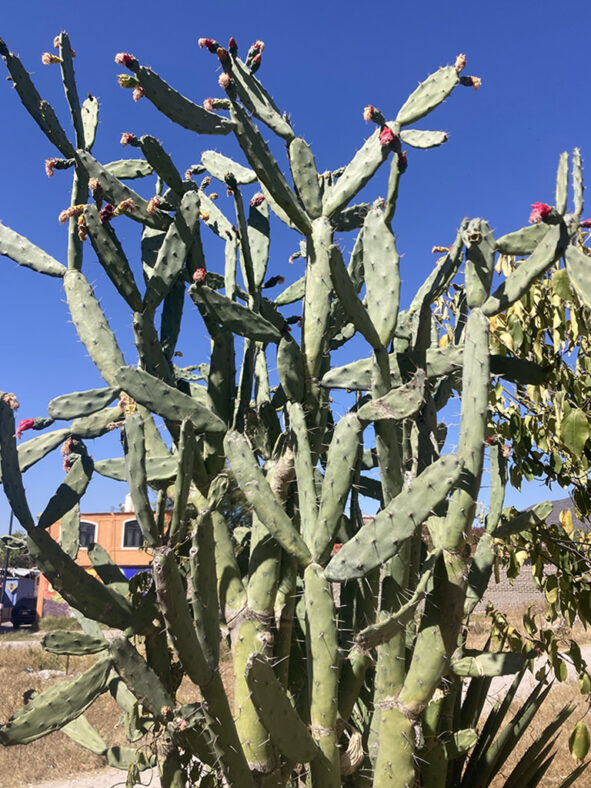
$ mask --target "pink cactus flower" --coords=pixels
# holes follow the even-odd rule
[[[193,281],[197,284],[202,284],[206,279],[207,272],[205,268],[197,268],[193,275]]]
[[[257,207],[261,205],[264,201],[265,198],[263,194],[258,194],[253,197],[250,202],[250,206],[253,207]]]
[[[159,197],[155,196],[149,200],[147,208],[147,212],[151,215],[156,213],[157,210],[160,205],[161,201]]]
[[[482,82],[481,78],[472,76],[474,77],[471,77],[472,85],[475,91],[479,90],[482,84]]]
[[[47,66],[52,64],[63,63],[63,59],[58,56],[48,52],[44,52],[41,57],[42,64]]]
[[[546,219],[552,210],[551,206],[547,204],[539,202],[531,204],[532,210],[529,219],[529,223],[535,224],[540,222]]]
[[[16,411],[20,406],[15,394],[13,393],[6,393],[2,395],[1,400],[10,407],[11,410]]]
[[[144,95],[144,89],[142,86],[138,86],[134,88],[132,96],[134,101],[134,102],[138,102]]]
[[[80,215],[83,211],[85,206],[82,204],[78,205],[72,206],[62,211],[59,215],[58,219],[60,223],[64,224],[72,217]]]
[[[455,65],[455,69],[458,74],[462,72],[466,65],[466,54],[459,54],[456,58]]]
[[[501,449],[503,457],[508,460],[511,456],[511,448],[509,444],[504,444]]]
[[[56,164],[56,158],[50,158],[45,160],[45,172],[48,177],[53,177],[54,175]]]
[[[213,112],[214,108],[213,104],[213,100],[212,98],[208,98],[204,100],[203,105],[204,109],[205,109],[210,112]]]
[[[119,65],[123,65],[128,68],[130,68],[135,60],[135,58],[132,54],[128,53],[118,53],[115,57],[115,62]]]
[[[371,121],[374,115],[375,111],[375,107],[372,105],[367,105],[364,109],[363,113],[363,117],[366,122],[367,122]]]
[[[385,125],[382,129],[379,136],[379,142],[382,147],[390,147],[395,143],[396,139],[396,135],[389,126]]]
[[[262,53],[264,51],[265,45],[263,41],[259,40],[256,40],[253,46],[253,49],[257,51],[258,53]]]
[[[127,146],[136,142],[137,142],[137,138],[133,134],[128,132],[123,132],[119,143],[123,146]]]
[[[132,213],[135,211],[136,207],[132,199],[126,199],[118,204],[115,210],[113,215],[117,216],[121,215],[125,213]]]
[[[89,188],[93,194],[100,190],[102,188],[99,179],[95,177],[93,177],[89,179]]]
[[[19,439],[22,437],[23,432],[30,429],[34,427],[35,419],[31,418],[20,420],[17,426],[16,431],[16,438]]]
[[[223,72],[218,79],[219,86],[226,90],[227,90],[233,81],[229,74]]]

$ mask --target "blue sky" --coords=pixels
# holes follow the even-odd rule
[[[0,14],[0,35],[23,60],[42,96],[51,102],[67,128],[68,115],[57,66],[43,67],[40,59],[60,30],[67,30],[77,54],[75,62],[80,95],[95,94],[101,102],[99,134],[93,153],[103,162],[138,153],[119,147],[120,132],[150,133],[160,138],[181,171],[199,159],[202,150],[213,148],[240,158],[232,139],[194,136],[161,117],[146,100],[134,104],[130,92],[118,88],[114,54],[129,50],[192,100],[219,95],[217,59],[197,46],[197,38],[208,35],[224,43],[234,34],[243,54],[256,38],[266,42],[260,76],[280,107],[290,113],[295,131],[312,145],[320,171],[346,164],[371,131],[362,120],[363,107],[371,102],[392,119],[416,83],[463,51],[469,60],[465,73],[482,77],[482,90],[458,88],[446,103],[417,126],[448,131],[450,141],[434,151],[409,151],[409,168],[403,179],[394,227],[402,256],[403,304],[408,302],[434,263],[432,244],[449,245],[463,216],[484,216],[498,235],[526,224],[532,201],[553,202],[555,169],[560,152],[578,145],[586,157],[590,124],[587,4],[579,1],[524,3],[501,0],[493,4],[440,3],[361,5],[350,2],[225,2],[213,3],[153,2],[84,6],[69,0],[53,3],[5,4]],[[16,392],[21,404],[18,418],[46,415],[46,402],[59,394],[103,385],[70,324],[59,280],[43,277],[0,257],[0,313],[2,317],[1,389]],[[56,152],[24,110],[8,80],[0,79],[0,173],[0,220],[65,262],[66,232],[56,219],[69,200],[70,172],[44,177],[44,160]],[[131,363],[135,360],[131,348],[131,316],[122,306],[88,248],[85,268]],[[25,482],[33,513],[39,513],[63,477],[57,453],[26,473]],[[95,479],[85,499],[85,511],[108,511],[123,501],[124,485]],[[269,274],[283,273],[290,281],[301,276],[302,269],[286,262],[298,243],[280,234],[273,242]],[[193,315],[180,341],[186,364],[204,360],[199,322]],[[115,435],[89,445],[96,459],[119,453]],[[386,167],[365,197],[370,200],[385,192]],[[546,495],[535,484],[515,503],[528,503]],[[0,494],[0,532],[7,528],[8,505]],[[220,249],[211,246],[210,269],[221,270]],[[127,233],[129,259],[136,238],[132,230]],[[150,196],[151,186],[144,184],[137,189]]]

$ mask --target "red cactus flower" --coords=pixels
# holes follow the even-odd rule
[[[19,439],[21,438],[24,431],[31,429],[34,425],[35,419],[31,418],[20,420],[17,426],[16,433],[16,438]]]
[[[48,177],[53,177],[54,175],[56,164],[56,158],[50,158],[45,160],[45,172]]]
[[[102,224],[106,224],[111,221],[115,213],[115,209],[113,205],[108,202],[101,210],[99,213],[100,220]]]
[[[539,202],[531,204],[532,210],[530,214],[529,221],[531,224],[538,223],[546,219],[552,210],[552,206]]]
[[[396,135],[389,126],[385,125],[382,129],[379,136],[379,142],[382,147],[389,147],[393,145],[396,140]]]
[[[198,44],[200,48],[207,48],[210,52],[215,53],[218,47],[218,45],[216,41],[210,38],[198,38]]]
[[[282,275],[278,275],[269,278],[264,284],[262,288],[271,288],[279,284],[283,284],[285,281],[285,277],[281,276]]]
[[[202,284],[206,280],[207,272],[205,268],[197,268],[193,275],[193,281],[197,284]]]
[[[123,65],[128,68],[131,68],[131,66],[135,60],[134,56],[129,53],[122,53],[124,52],[116,54],[115,58],[115,62],[119,65]]]
[[[263,194],[258,194],[253,197],[250,202],[250,206],[253,207],[257,207],[263,203],[265,198]]]

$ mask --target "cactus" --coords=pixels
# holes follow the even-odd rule
[[[307,770],[309,787],[487,785],[549,691],[539,685],[519,716],[498,735],[509,700],[475,733],[491,676],[517,674],[515,689],[532,654],[503,648],[474,652],[464,646],[463,625],[485,593],[502,540],[541,526],[548,512],[544,504],[525,514],[502,508],[508,470],[488,407],[497,384],[535,387],[544,383],[548,369],[530,358],[491,351],[491,327],[563,256],[575,291],[590,300],[584,254],[573,241],[582,213],[582,165],[578,150],[572,157],[575,214],[567,215],[569,156],[560,157],[554,210],[545,205],[541,222],[496,238],[484,218],[464,219],[453,244],[411,299],[402,299],[399,254],[392,227],[407,162],[401,142],[419,151],[446,143],[447,133],[406,128],[435,110],[457,86],[481,86],[477,77],[460,77],[466,57],[433,73],[414,91],[391,121],[370,105],[364,115],[378,126],[346,166],[320,175],[310,145],[300,138],[254,74],[261,64],[262,41],[240,60],[234,38],[226,49],[210,38],[199,43],[219,58],[226,97],[195,105],[127,52],[115,59],[130,71],[119,80],[177,124],[197,134],[234,135],[245,157],[239,162],[208,149],[182,180],[175,158],[152,135],[123,135],[144,157],[101,164],[90,152],[96,135],[98,105],[90,98],[80,106],[68,37],[58,36],[63,82],[73,124],[73,145],[18,58],[0,40],[0,51],[24,106],[64,158],[58,169],[73,168],[75,201],[65,214],[70,223],[65,266],[12,229],[0,225],[0,255],[62,280],[74,326],[107,387],[59,395],[48,404],[48,416],[27,425],[43,430],[56,419],[70,423],[15,447],[14,395],[0,397],[0,464],[4,490],[40,568],[84,620],[85,634],[49,633],[42,646],[58,654],[98,654],[97,663],[83,675],[44,692],[0,728],[2,744],[26,743],[57,729],[128,773],[128,785],[153,762],[138,749],[110,747],[81,715],[107,689],[122,707],[130,742],[155,729],[162,738],[156,754],[164,787],[184,785],[198,765],[203,785],[288,786]],[[87,551],[100,582],[76,565],[80,508],[94,472],[128,483],[153,570],[144,594],[138,594],[100,544]],[[139,365],[128,365],[86,274],[86,237],[132,318]],[[65,441],[69,455],[66,477],[36,522],[29,508],[21,475]],[[271,212],[304,237],[294,257],[303,257],[306,272],[270,301],[262,291],[281,282],[270,253]],[[212,351],[182,371],[173,362],[181,324],[189,310],[201,317]],[[506,786],[543,779],[552,734],[570,713],[567,708],[524,758]],[[474,520],[488,446],[491,468],[491,502],[485,533],[472,560],[465,547]],[[225,517],[230,473],[242,491],[252,521],[243,544]],[[124,456],[93,462],[82,440],[94,439],[121,425]],[[142,226],[141,271],[109,222],[119,215]],[[438,414],[455,390],[462,393],[459,445],[452,451]],[[391,169],[385,201],[350,204],[387,160]],[[229,633],[234,665],[233,690],[224,689],[219,672],[221,628]],[[283,172],[255,121],[259,120],[286,143],[290,172]],[[330,355],[358,332],[369,348],[338,368]],[[434,319],[451,288],[460,291],[455,325]],[[232,203],[228,216],[206,192],[212,177],[224,183]],[[198,688],[202,701],[182,706],[175,697],[181,674]],[[147,201],[122,180],[157,176],[154,199]],[[494,276],[499,254],[529,257],[499,282]],[[335,234],[358,233],[347,266]],[[361,499],[366,494],[380,502],[376,517],[364,524]],[[589,747],[585,729],[577,728],[573,750],[577,756]],[[93,620],[120,630],[107,644]],[[220,250],[217,260],[200,234],[211,231]],[[46,530],[61,518],[61,545]],[[349,391],[335,406],[329,396],[331,388]],[[245,346],[241,369],[236,366],[236,339]],[[162,418],[168,435],[164,440],[153,418]],[[149,498],[150,489],[159,491],[156,513]],[[167,495],[174,502],[170,518],[164,512]],[[209,173],[199,187],[190,176]],[[247,216],[243,194],[253,191]],[[465,282],[458,272],[465,258]]]

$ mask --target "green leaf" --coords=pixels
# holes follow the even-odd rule
[[[576,456],[581,454],[589,435],[589,429],[587,417],[580,409],[574,408],[564,418],[560,426],[560,436],[562,440],[571,453]]]

